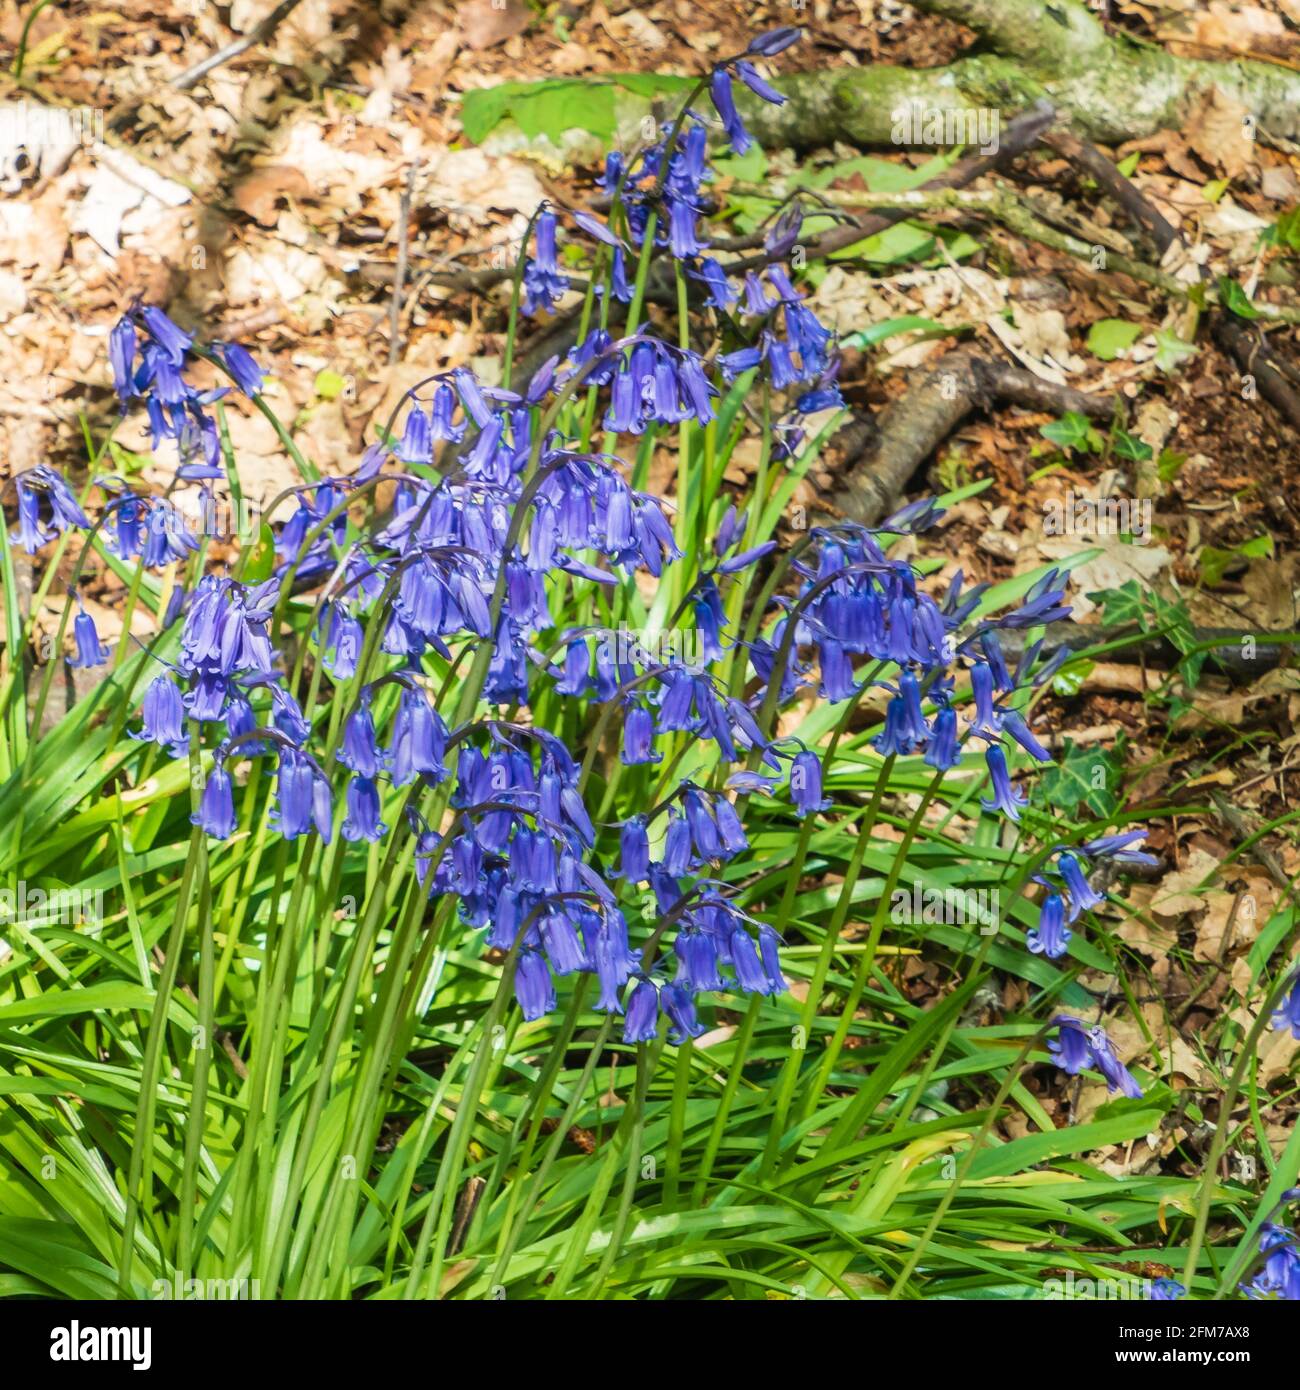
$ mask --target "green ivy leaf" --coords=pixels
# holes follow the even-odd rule
[[[1116,755],[1094,746],[1078,747],[1067,737],[1062,762],[1044,770],[1035,790],[1035,799],[1058,810],[1073,814],[1081,805],[1098,818],[1110,816],[1119,806],[1118,792],[1122,774],[1122,763]]]
[[[1085,416],[1078,412],[1070,411],[1055,421],[1040,427],[1039,432],[1042,436],[1065,451],[1086,452],[1099,452],[1101,447],[1101,437]]]
[[[1114,450],[1117,457],[1134,462],[1142,462],[1152,457],[1154,452],[1151,446],[1122,430],[1117,429],[1113,436]]]

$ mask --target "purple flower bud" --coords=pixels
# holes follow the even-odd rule
[[[782,26],[766,32],[753,39],[745,52],[758,56],[769,57],[777,56],[802,38],[802,30],[796,26]]]
[[[775,105],[783,105],[787,98],[767,82],[748,61],[740,60],[735,64],[735,71],[748,88],[763,100]]]

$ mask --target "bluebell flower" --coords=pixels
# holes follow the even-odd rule
[[[75,656],[67,657],[67,664],[73,668],[87,668],[106,664],[111,656],[111,651],[101,644],[93,618],[83,607],[79,611],[74,621],[74,637],[76,648]]]
[[[545,211],[538,216],[534,227],[535,255],[526,263],[523,280],[523,305],[525,312],[532,314],[541,309],[550,310],[557,299],[570,289],[570,281],[559,270],[556,249],[556,217],[551,211]]]
[[[571,215],[576,225],[600,242],[615,248],[621,247],[622,243],[609,227],[587,212],[579,210],[573,210]]]
[[[1091,910],[1105,903],[1104,896],[1095,892],[1084,875],[1078,859],[1073,854],[1063,853],[1058,856],[1057,867],[1067,887],[1070,898],[1070,923],[1076,921],[1082,912]]]
[[[355,775],[349,782],[347,790],[347,815],[341,829],[344,840],[377,842],[387,833],[388,827],[381,819],[378,792],[373,779]]]
[[[801,749],[792,760],[789,781],[791,796],[799,819],[829,808],[833,803],[822,795],[822,768],[820,758],[811,749]]]
[[[286,839],[292,840],[309,832],[314,825],[314,779],[311,759],[292,748],[281,748],[277,780],[277,808],[272,814],[272,822]]]
[[[634,987],[628,1000],[623,1033],[624,1042],[632,1044],[651,1041],[658,1036],[659,1020],[659,992],[655,984],[648,978],[641,978]]]
[[[387,756],[395,786],[406,786],[418,773],[439,782],[446,774],[444,763],[448,730],[440,715],[432,708],[422,692],[403,688],[393,728],[392,742]]]
[[[202,828],[210,837],[224,840],[234,833],[237,824],[234,811],[232,786],[229,774],[221,764],[217,762],[209,772],[201,798],[198,811],[190,816],[192,823]]]
[[[373,717],[369,705],[369,691],[363,691],[360,703],[345,721],[341,746],[336,754],[337,761],[359,775],[373,779],[386,764],[387,759],[378,745]]]
[[[1007,709],[1001,715],[1003,730],[1009,735],[1027,752],[1038,761],[1047,762],[1051,761],[1051,754],[1041,745],[1020,713],[1015,710]]]
[[[1106,1081],[1109,1093],[1118,1091],[1132,1099],[1142,1099],[1143,1092],[1129,1071],[1120,1061],[1109,1039],[1100,1027],[1094,1027],[1090,1032],[1089,1037],[1097,1067]]]
[[[1121,863],[1139,864],[1154,867],[1159,862],[1153,855],[1129,848],[1146,838],[1147,832],[1143,830],[1135,830],[1092,840],[1081,845],[1079,850],[1090,858],[1108,858]]]
[[[997,809],[1014,821],[1019,821],[1020,809],[1028,803],[1026,797],[1011,784],[1004,752],[998,744],[991,744],[986,751],[986,761],[992,783],[993,797],[980,799],[986,810]]]
[[[1063,1070],[1074,1076],[1091,1065],[1101,1072],[1111,1094],[1118,1090],[1133,1100],[1141,1098],[1142,1092],[1136,1081],[1119,1060],[1103,1029],[1099,1026],[1089,1027],[1073,1017],[1058,1014],[1052,1021],[1058,1028],[1058,1040],[1049,1040],[1048,1047]]]
[[[688,924],[679,931],[675,939],[673,949],[679,963],[675,983],[683,990],[693,994],[705,991],[717,991],[726,988],[719,973],[717,947],[711,935],[695,926]]]
[[[563,910],[554,909],[542,915],[539,931],[548,961],[556,974],[562,976],[581,970],[590,970],[592,966],[571,919]]]
[[[1060,572],[1052,568],[1029,591],[1023,604],[1011,613],[1002,616],[997,624],[1002,627],[1020,629],[1042,625],[1067,617],[1071,611],[1070,606],[1060,603],[1064,596],[1064,588],[1055,588]]]
[[[970,732],[982,738],[996,742],[1000,737],[1002,726],[1002,717],[994,708],[993,672],[986,663],[975,663],[970,672],[973,698],[975,702],[975,715],[970,725]]]
[[[132,397],[137,394],[134,378],[134,366],[137,344],[135,325],[128,314],[122,317],[110,332],[109,341],[109,358],[114,381],[114,389],[124,410]]]
[[[262,394],[265,375],[251,354],[241,345],[233,343],[213,343],[212,346],[241,391],[250,398]]]
[[[1150,1287],[1149,1298],[1153,1301],[1177,1301],[1186,1295],[1186,1287],[1177,1280],[1167,1277],[1161,1277],[1153,1281]]]
[[[32,554],[48,541],[70,529],[89,529],[91,524],[62,476],[49,466],[41,464],[16,476],[15,481],[19,510],[19,530],[10,538],[20,543],[28,554]]]
[[[742,155],[753,145],[753,140],[744,126],[735,106],[731,74],[724,68],[715,68],[710,77],[710,93],[714,107],[723,124],[734,155]]]
[[[629,766],[656,763],[662,760],[662,755],[654,750],[654,721],[650,711],[638,703],[632,703],[625,713],[621,758],[624,764]]]
[[[172,366],[179,367],[184,363],[185,357],[193,342],[193,338],[178,327],[164,311],[154,306],[145,306],[139,310],[139,316],[154,343]]]
[[[184,710],[180,690],[171,674],[164,674],[157,677],[146,690],[142,704],[143,725],[141,731],[135,737],[175,748],[184,741]]]
[[[1066,953],[1072,934],[1065,925],[1065,904],[1060,895],[1054,892],[1047,894],[1042,904],[1038,925],[1027,932],[1026,945],[1030,952],[1045,955],[1050,959],[1058,959]]]
[[[781,940],[774,928],[764,922],[759,927],[759,948],[761,961],[767,977],[769,994],[775,994],[783,992],[788,988],[781,969],[779,951]]]
[[[738,986],[743,993],[765,995],[772,993],[772,982],[760,959],[758,951],[752,938],[743,925],[736,925],[731,932],[729,940],[730,952]]]
[[[1051,1021],[1058,1029],[1058,1038],[1047,1041],[1048,1050],[1055,1055],[1058,1065],[1069,1075],[1077,1075],[1093,1062],[1088,1026],[1072,1016],[1058,1015]]]
[[[413,399],[406,417],[403,434],[395,449],[398,458],[407,463],[428,464],[433,460],[433,436],[430,418],[418,401]]]
[[[650,860],[648,833],[644,816],[633,815],[624,822],[620,837],[620,874],[631,883],[637,883],[645,880],[649,872]]]
[[[739,295],[722,266],[713,258],[703,257],[700,262],[700,271],[691,273],[704,282],[707,291],[705,303],[710,307],[726,310],[737,302]]]
[[[540,953],[533,949],[525,948],[519,954],[515,968],[515,994],[525,1021],[530,1022],[542,1017],[556,1007],[556,1000],[549,970]]]
[[[787,49],[801,38],[802,30],[796,26],[781,26],[755,37],[750,43],[746,51],[751,54],[767,57],[776,56]]]
[[[765,101],[775,105],[785,104],[786,97],[764,80],[750,62],[741,59],[735,65],[735,72],[750,90]]]
[[[957,738],[957,715],[951,706],[945,706],[937,712],[933,725],[931,738],[924,755],[924,762],[937,770],[947,771],[961,762],[961,752]]]
[[[1264,1222],[1259,1235],[1259,1248],[1266,1258],[1263,1266],[1251,1283],[1242,1287],[1248,1296],[1255,1299],[1290,1301],[1300,1299],[1300,1251],[1297,1247],[1295,1234],[1285,1227],[1273,1222]]]
[[[161,568],[186,557],[198,548],[197,539],[189,530],[177,509],[161,499],[154,499],[146,515],[140,562],[147,568]]]
[[[670,1020],[669,1040],[678,1045],[687,1038],[696,1038],[707,1031],[696,1015],[694,1001],[686,991],[674,983],[667,983],[660,990],[660,1004]]]

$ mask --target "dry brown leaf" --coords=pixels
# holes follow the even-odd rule
[[[234,189],[233,200],[240,210],[263,226],[274,227],[279,219],[278,204],[282,200],[310,198],[313,191],[308,179],[297,167],[276,164],[258,168]]]
[[[1159,885],[1151,900],[1152,910],[1162,918],[1173,919],[1205,907],[1205,891],[1197,891],[1202,883],[1220,868],[1218,860],[1198,847],[1193,847],[1187,856],[1182,867],[1166,875]]]
[[[1208,92],[1200,105],[1192,111],[1184,129],[1188,144],[1205,163],[1233,178],[1239,177],[1256,163],[1257,155],[1255,144],[1249,133],[1247,109],[1216,86]]]

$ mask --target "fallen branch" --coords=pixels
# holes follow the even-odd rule
[[[1230,678],[1248,681],[1285,664],[1294,647],[1288,642],[1269,642],[1268,635],[1240,629],[1198,626],[1189,629],[1195,644],[1216,644],[1208,650],[1209,658]],[[1185,654],[1162,634],[1144,633],[1134,624],[1112,627],[1061,620],[1052,623],[1045,629],[1041,654],[1045,659],[1063,648],[1071,652],[1079,652],[1102,643],[1110,644],[1129,638],[1134,639],[1125,649],[1130,654],[1155,664],[1174,666]],[[1023,652],[1026,641],[1024,632],[1008,630],[999,635],[1007,658],[1016,661]]]
[[[1094,142],[1113,144],[1180,127],[1197,99],[1215,87],[1253,114],[1262,133],[1285,140],[1300,137],[1300,73],[1266,62],[1201,60],[1176,57],[1158,46],[1108,32],[1079,0],[914,0],[918,8],[963,23],[980,34],[992,51],[971,53],[942,68],[911,70],[880,65],[791,76],[775,84],[791,99],[781,108],[746,99],[742,113],[765,143],[803,147],[847,142],[861,145],[919,143],[899,140],[897,113],[911,109],[945,112],[1015,111],[1044,98],[1067,115],[1073,127]]]
[[[1073,410],[1095,419],[1110,419],[1118,405],[1115,397],[1088,394],[1042,380],[1031,373],[1008,364],[979,357],[970,349],[959,349],[945,355],[879,416],[869,444],[851,463],[843,488],[832,500],[837,511],[869,526],[893,510],[918,468],[969,413],[996,400],[1060,414]],[[840,436],[851,441],[855,437],[842,431]]]

